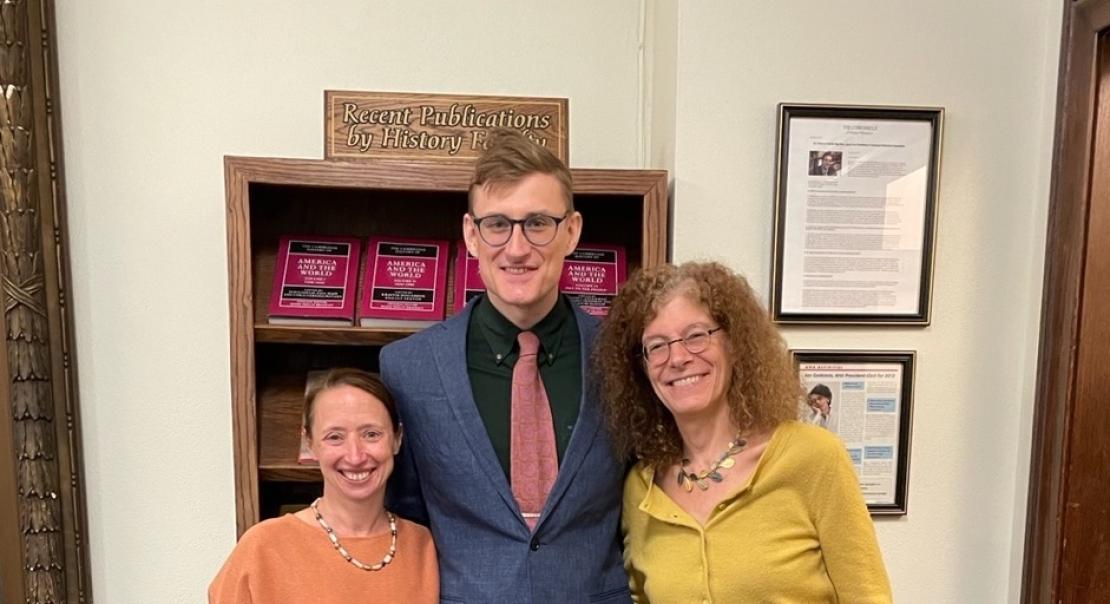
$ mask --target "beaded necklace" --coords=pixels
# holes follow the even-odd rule
[[[678,470],[677,484],[688,492],[692,492],[694,485],[704,492],[709,488],[709,481],[722,482],[724,477],[719,471],[731,468],[736,464],[733,456],[744,450],[748,443],[738,433],[736,438],[728,444],[727,448],[720,458],[706,469],[697,473],[689,472],[685,469],[690,463],[689,458],[682,458],[681,466]]]
[[[371,565],[366,565],[352,556],[340,543],[337,536],[331,526],[325,521],[318,508],[320,498],[317,498],[310,506],[314,513],[316,521],[326,532],[328,537],[336,551],[348,562],[361,570],[368,571],[380,571],[393,560],[396,553],[397,537],[397,528],[396,519],[392,512],[387,512],[391,534],[391,542],[389,550],[381,562]]]

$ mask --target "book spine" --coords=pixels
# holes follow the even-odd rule
[[[454,308],[457,313],[474,298],[480,295],[486,290],[480,274],[478,260],[468,252],[465,241],[460,240],[457,244],[457,254],[455,268]]]
[[[268,311],[270,316],[280,314],[282,310],[281,302],[283,286],[285,282],[285,278],[286,268],[288,264],[290,237],[286,236],[280,236],[277,254],[274,266],[274,272]]]

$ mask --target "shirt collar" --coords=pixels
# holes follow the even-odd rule
[[[502,315],[489,301],[487,297],[483,297],[477,304],[473,312],[484,339],[489,345],[493,362],[498,365],[515,362],[518,350],[516,338],[522,330]],[[553,309],[530,330],[536,334],[540,341],[540,355],[537,360],[539,364],[553,364],[560,353],[564,329],[567,325],[571,311],[569,300],[561,294]]]

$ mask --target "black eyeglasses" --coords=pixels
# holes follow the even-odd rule
[[[647,364],[653,366],[658,366],[668,362],[670,355],[671,345],[677,342],[681,342],[684,348],[691,354],[698,354],[705,351],[709,345],[711,336],[723,328],[718,326],[710,329],[697,328],[690,331],[683,337],[670,340],[659,339],[650,341],[644,344],[641,353],[642,357]]]
[[[484,242],[493,247],[499,247],[507,244],[511,238],[514,226],[519,224],[526,240],[534,246],[545,246],[555,238],[560,224],[568,217],[569,213],[560,217],[556,217],[538,213],[529,215],[522,219],[511,219],[501,214],[494,214],[478,218],[471,213],[471,218]]]

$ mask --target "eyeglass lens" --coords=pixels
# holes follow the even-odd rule
[[[646,343],[643,349],[644,357],[652,364],[662,364],[669,359],[671,345],[679,341],[690,354],[697,354],[703,352],[708,347],[710,335],[718,329],[708,331],[704,330],[691,331],[685,337],[667,341],[661,340]]]
[[[545,245],[553,240],[557,231],[561,219],[541,214],[533,214],[523,219],[514,220],[502,215],[490,215],[476,220],[479,233],[484,241],[490,246],[500,246],[506,244],[510,240],[514,226],[520,224],[524,236],[529,243],[539,246]]]

